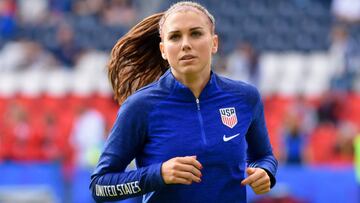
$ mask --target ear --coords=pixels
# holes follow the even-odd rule
[[[159,45],[160,51],[163,59],[166,60],[167,60],[166,55],[164,51],[164,46],[163,42],[160,42]]]
[[[212,44],[213,42],[212,47],[212,54],[213,54],[217,53],[218,47],[218,35],[214,34],[213,37],[213,38],[212,42],[213,40]]]

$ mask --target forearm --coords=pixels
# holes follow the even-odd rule
[[[143,195],[143,194],[160,189],[164,184],[161,175],[161,164],[155,164],[145,167],[132,171],[117,173],[108,173],[100,175],[96,174],[92,175],[92,181],[90,187],[93,197],[97,202],[110,201],[115,201]]]

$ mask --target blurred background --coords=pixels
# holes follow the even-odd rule
[[[360,0],[200,0],[216,18],[216,30],[220,38],[220,51],[214,58],[213,69],[220,74],[256,85],[261,92],[265,108],[266,120],[274,152],[280,163],[277,184],[268,195],[255,196],[249,189],[249,202],[256,203],[360,203]],[[118,106],[113,100],[112,92],[107,79],[106,64],[112,47],[121,36],[144,17],[167,8],[176,1],[151,0],[0,0],[0,203],[68,203],[83,203],[92,202],[88,187],[91,174],[116,115]]]

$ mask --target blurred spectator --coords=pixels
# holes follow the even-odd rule
[[[69,68],[72,68],[75,64],[82,51],[80,47],[79,48],[77,44],[74,37],[74,31],[72,27],[69,24],[65,23],[61,23],[57,29],[56,34],[56,41],[51,50],[54,54],[61,64]]]
[[[16,26],[16,21],[15,17],[16,9],[16,5],[14,0],[0,0],[0,39],[2,38],[6,39],[10,39],[14,37]],[[1,42],[0,44],[1,46]]]
[[[146,3],[141,3],[141,1],[133,1],[136,6],[137,10],[136,14],[138,19],[142,19],[146,17],[146,16],[150,16],[153,13],[157,12],[164,2],[163,0],[146,0]]]
[[[6,43],[4,47],[0,50],[0,59],[1,57],[0,64],[0,71],[14,71],[18,70],[22,68],[22,63],[25,59],[24,42],[22,41],[12,41],[7,43]]]
[[[329,123],[335,125],[338,123],[339,119],[339,114],[341,105],[340,101],[341,101],[338,96],[338,95],[333,94],[330,92],[326,92],[320,102],[319,106],[317,110],[317,115],[319,123],[320,124],[325,123]]]
[[[332,12],[337,19],[343,22],[353,23],[355,22],[359,22],[360,20],[360,1],[356,0],[333,0],[332,3]]]
[[[45,22],[48,15],[48,0],[30,0],[32,1],[26,0],[18,0],[17,3],[18,3],[19,19],[23,25],[29,25],[27,24],[36,25],[40,25],[44,22]]]
[[[126,26],[126,27],[130,26],[134,24],[136,19],[136,12],[134,7],[132,7],[131,1],[125,0],[110,0],[106,7],[104,9],[102,19],[104,24],[110,26]]]
[[[282,137],[284,141],[285,150],[284,151],[284,160],[286,164],[302,164],[307,159],[306,154],[305,147],[307,143],[309,134],[313,131],[317,123],[315,110],[306,100],[301,94],[300,96],[296,97],[295,101],[290,105],[286,115],[283,122],[285,127],[284,128]]]
[[[351,84],[349,84],[350,81],[348,77],[352,77],[348,75],[346,69],[345,57],[349,47],[349,38],[348,33],[344,25],[335,25],[332,30],[331,35],[331,45],[329,51],[331,63],[332,66],[335,66],[332,68],[335,72],[334,73],[334,77],[331,82],[332,84],[332,89],[346,90],[350,88]]]
[[[345,121],[342,121],[338,126],[336,138],[336,142],[334,148],[334,152],[335,156],[334,157],[334,161],[339,164],[345,165],[347,164],[349,165],[353,163],[354,155],[354,151],[353,142],[356,135],[356,131],[354,126],[350,123]]]
[[[62,1],[56,0],[48,0],[49,2],[49,7],[52,13],[59,13],[61,14],[66,12],[70,12],[73,0],[60,0]]]
[[[287,112],[299,121],[299,126],[304,132],[304,133],[308,134],[312,132],[316,126],[318,122],[316,115],[316,111],[315,107],[311,104],[305,96],[300,94],[300,95],[295,96],[293,103],[289,106],[289,111]]]
[[[288,164],[302,164],[304,159],[303,156],[304,147],[304,143],[306,138],[305,134],[299,126],[299,122],[294,119],[295,118],[286,121],[286,129],[283,135],[283,137],[285,140],[285,163]]]
[[[61,146],[59,140],[61,140],[61,136],[65,136],[61,134],[61,130],[60,130],[55,117],[53,113],[48,113],[44,115],[43,116],[44,123],[43,130],[43,138],[41,141],[41,146],[42,156],[44,160],[51,161],[55,161],[62,162],[65,158],[64,146]]]
[[[238,44],[237,48],[229,55],[226,68],[227,68],[227,72],[230,78],[247,82],[254,84],[257,84],[258,74],[258,56],[256,52],[250,43],[246,42]]]
[[[3,144],[8,150],[5,155],[3,159],[10,160],[31,160],[35,158],[31,156],[34,155],[28,152],[30,152],[29,148],[31,148],[30,143],[31,131],[27,113],[23,107],[15,103],[11,103],[4,115],[5,131],[4,137],[5,135],[6,143]]]
[[[32,70],[38,69],[47,70],[52,68],[55,67],[56,63],[56,59],[48,51],[43,49],[42,45],[36,42],[32,41],[25,41],[24,44],[24,56],[25,56],[24,60],[22,64],[23,69],[34,69]]]
[[[97,110],[87,107],[80,107],[78,116],[75,121],[73,130],[71,138],[72,145],[75,151],[75,165],[87,168],[93,168],[96,164],[100,155],[100,151],[103,145],[105,138],[105,134],[106,126],[105,121],[103,117]]]
[[[334,77],[331,82],[332,88],[333,90],[342,91],[352,91],[354,88],[354,82],[356,82],[356,78],[360,76],[360,44],[349,35],[347,26],[339,24],[334,26],[331,35],[331,41],[330,54],[332,62],[334,73]]]
[[[41,69],[45,70],[55,66],[56,61],[54,57],[47,50],[43,49],[42,45],[34,41],[24,40],[23,39],[16,41],[7,43],[4,47],[0,52],[0,56],[2,59],[0,62],[0,71],[17,71],[29,69]]]
[[[101,15],[101,11],[105,5],[105,1],[103,0],[79,0],[75,1],[72,8],[75,14],[79,16],[87,16],[98,17]]]

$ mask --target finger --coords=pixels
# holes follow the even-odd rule
[[[251,185],[251,187],[255,187],[254,188],[259,186],[262,185],[266,184],[270,185],[270,178],[266,175],[264,176],[263,176],[258,179],[249,185]]]
[[[189,172],[200,178],[202,177],[201,171],[192,165],[182,164],[177,164],[174,166],[174,170],[180,171]]]
[[[261,178],[261,174],[259,173],[255,173],[251,175],[244,179],[241,183],[243,185],[245,185],[250,184],[254,182],[258,179]]]
[[[255,173],[256,169],[254,168],[249,167],[246,169],[246,173],[249,175],[253,175],[251,174]]]
[[[180,163],[192,165],[196,167],[197,169],[201,170],[203,167],[200,162],[196,159],[196,156],[189,156],[185,157],[178,157],[178,160]]]
[[[270,188],[265,188],[267,189],[260,190],[255,192],[254,190],[254,192],[257,194],[264,194],[269,192],[270,190]]]
[[[251,179],[249,178],[245,178],[242,182],[241,180],[241,185],[246,185],[251,183]]]
[[[197,183],[201,182],[201,178],[200,178],[189,172],[177,171],[175,171],[173,175],[176,177],[185,179],[190,180],[195,182],[199,182]]]
[[[171,183],[174,184],[181,184],[188,185],[192,184],[192,181],[188,179],[180,177],[174,177],[171,179]]]
[[[202,164],[198,161],[196,156],[187,156],[185,157],[179,157],[180,159],[178,160],[182,163],[192,165],[196,167],[197,169],[201,170],[203,168]]]
[[[252,187],[253,190],[256,191],[261,191],[266,189],[270,189],[270,184],[262,184],[264,185],[260,185],[256,187]]]

